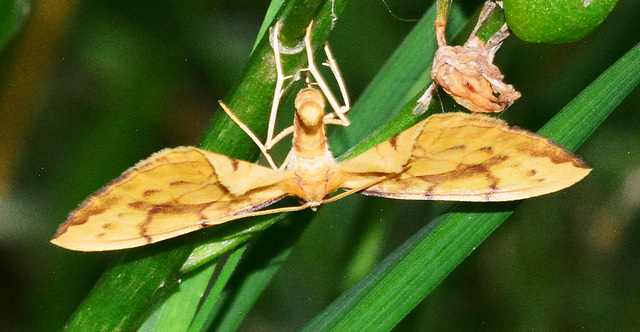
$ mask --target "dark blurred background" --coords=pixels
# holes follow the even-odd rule
[[[0,135],[2,147],[0,179],[0,331],[58,331],[113,257],[114,253],[77,253],[58,248],[48,242],[60,223],[81,200],[139,160],[164,147],[197,144],[218,104],[242,72],[267,8],[268,1],[201,1],[78,1],[60,0],[25,3],[30,12],[19,32],[0,53]],[[483,244],[396,328],[400,330],[636,330],[640,322],[640,92],[636,88],[577,153],[595,170],[581,183],[562,192],[528,200]],[[536,130],[630,48],[640,41],[640,1],[621,0],[610,16],[588,39],[564,45],[540,45],[509,38],[496,58],[509,82],[524,96],[502,116],[514,125]],[[270,331],[294,330],[301,327],[354,281],[344,271],[355,263],[350,258],[349,231],[341,231],[338,217],[334,220],[318,220],[309,227],[292,254],[245,322],[243,329]],[[352,0],[342,14],[330,41],[354,101],[414,24],[392,17],[381,0]],[[371,251],[376,260],[387,254],[423,225],[409,222],[424,219],[423,202],[400,202],[385,214],[398,217],[381,220]],[[432,2],[385,0],[395,15],[405,19],[418,19]],[[347,209],[359,198],[348,198],[336,203],[336,209]],[[482,1],[465,1],[465,10],[471,14]],[[366,197],[370,205],[382,201]]]

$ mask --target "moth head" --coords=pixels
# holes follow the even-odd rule
[[[308,128],[318,126],[321,122],[324,116],[324,105],[325,107],[324,99],[320,91],[309,87],[300,91],[297,96],[295,102],[297,117],[302,125]]]

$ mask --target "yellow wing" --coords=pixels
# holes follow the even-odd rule
[[[129,248],[149,244],[197,230],[211,225],[223,223],[237,218],[275,202],[287,194],[283,181],[289,173],[285,171],[279,171],[190,147],[163,150],[140,162],[111,183],[88,198],[75,210],[61,226],[51,242],[65,248],[84,251],[96,251]]]
[[[390,178],[364,189],[363,194],[402,199],[469,201],[512,201],[554,192],[570,186],[585,177],[591,171],[579,158],[542,136],[518,128],[510,127],[503,121],[479,114],[447,113],[432,116],[393,138],[354,158],[336,166],[343,174],[343,187],[349,189],[362,187],[388,173]],[[385,165],[380,168],[378,159],[388,156]]]

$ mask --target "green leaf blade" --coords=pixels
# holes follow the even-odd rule
[[[469,203],[462,204],[454,211],[429,223],[407,241],[366,277],[354,287],[342,295],[305,327],[305,331],[342,331],[351,330],[388,331],[398,323],[505,220],[517,206],[518,202],[508,203],[476,204]],[[640,81],[640,44],[638,44],[589,86],[542,129],[541,133],[554,140],[560,141],[573,151],[586,139]],[[482,212],[465,212],[477,210]]]

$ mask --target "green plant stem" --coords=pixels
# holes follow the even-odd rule
[[[167,241],[151,246],[126,251],[103,275],[66,325],[66,329],[72,331],[96,331],[133,330],[141,324],[158,304],[163,302],[170,293],[177,290],[179,270],[195,246],[194,239],[204,235],[195,235]],[[269,111],[275,85],[275,70],[271,48],[265,34],[254,50],[242,79],[225,100],[237,116],[253,129],[258,136],[264,136]],[[314,32],[314,47],[318,46],[326,39],[331,27],[332,2],[320,0],[293,0],[284,2],[275,18],[284,22],[280,37],[283,44],[290,46],[297,44],[301,40],[310,21],[315,19]],[[257,156],[257,148],[235,124],[219,111],[214,117],[212,124],[200,145],[201,147],[237,158],[249,160]],[[282,59],[285,71],[292,72],[300,68],[305,60],[304,54],[295,54]],[[242,241],[236,241],[226,238],[217,240],[229,244],[222,247],[224,252],[236,247],[249,238],[244,234]],[[339,13],[347,1],[338,1],[334,5],[333,11]]]

